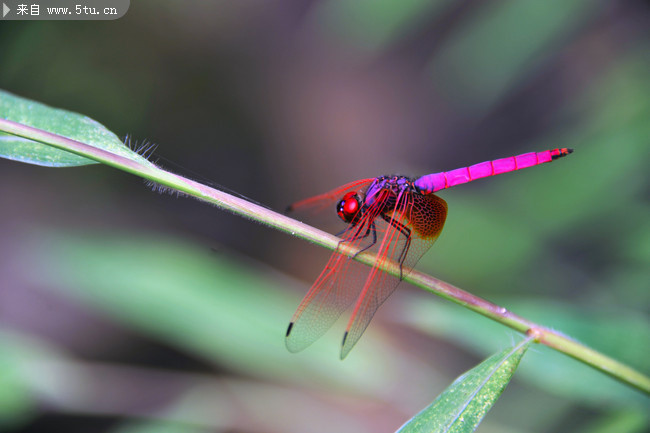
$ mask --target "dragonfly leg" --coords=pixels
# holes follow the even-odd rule
[[[367,237],[372,233],[372,242],[360,250],[351,257],[354,258],[359,254],[367,250],[377,243],[377,236],[376,229],[374,221],[367,227],[365,234],[359,236],[362,229],[362,226],[355,227],[355,232],[349,236],[349,239],[340,241],[339,245],[344,242],[349,242],[353,240],[363,239]],[[340,237],[344,234],[349,231],[351,231],[352,227],[348,227],[341,232],[336,235]]]
[[[340,242],[345,242],[349,240],[350,239],[356,239],[361,231],[363,227],[363,225],[350,224],[345,228],[336,234],[337,237],[343,237],[346,233],[355,232],[350,236],[348,236],[348,240],[343,240]],[[370,228],[368,228],[365,235],[360,238],[364,238],[368,236]]]
[[[400,280],[404,279],[403,278],[403,263],[406,258],[407,253],[410,247],[412,237],[411,236],[411,230],[407,227],[399,222],[385,215],[382,215],[382,218],[389,224],[397,229],[400,233],[406,237],[406,241],[398,257],[398,262],[400,266]]]
[[[366,232],[362,238],[366,238],[372,231],[372,241],[371,243],[360,250],[351,257],[354,258],[359,254],[367,250],[376,244],[377,238],[376,229],[374,221],[368,226],[368,228]]]

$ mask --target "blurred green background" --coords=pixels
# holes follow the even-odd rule
[[[280,211],[291,202],[356,179],[394,173],[416,176],[530,151],[572,146],[576,153],[555,163],[466,185],[439,194],[449,203],[449,220],[438,242],[420,262],[418,268],[573,337],[648,374],[650,370],[650,182],[650,4],[646,1],[565,1],[288,0],[197,1],[138,0],[121,20],[104,22],[0,22],[0,88],[57,107],[87,114],[123,137],[160,144],[154,160],[183,175],[220,184]],[[0,159],[0,432],[391,432],[434,399],[456,376],[520,338],[509,329],[404,284],[380,310],[363,338],[344,362],[337,360],[344,323],[299,355],[287,353],[282,337],[298,303],[327,260],[329,252],[192,200],[152,192],[138,178],[101,166],[54,170]],[[648,430],[648,398],[562,355],[536,347],[526,355],[513,381],[478,432],[642,432]]]

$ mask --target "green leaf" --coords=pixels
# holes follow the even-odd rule
[[[398,431],[403,433],[440,432],[451,433],[470,432],[474,431],[483,418],[507,386],[531,340],[529,339],[512,348],[508,348],[501,352],[494,355],[460,377],[449,387],[429,406],[414,417]]]
[[[468,109],[474,109],[478,112],[484,111],[502,97],[547,55],[565,43],[566,35],[583,25],[593,11],[593,0],[583,0],[571,2],[551,1],[522,1],[510,0],[499,2],[481,2],[467,14],[454,30],[441,52],[433,58],[431,65],[436,82],[436,87],[446,94],[450,102],[462,104]]]
[[[284,346],[284,336],[289,319],[300,299],[301,292],[297,289],[291,297],[284,290],[291,282],[255,268],[254,263],[244,263],[228,257],[226,252],[211,253],[209,248],[158,235],[113,232],[109,235],[103,234],[45,231],[30,227],[31,240],[25,240],[18,260],[40,269],[31,276],[39,286],[65,295],[100,310],[115,321],[200,358],[254,376],[293,382],[309,378],[326,386],[368,390],[379,393],[400,373],[404,363],[388,360],[376,361],[380,353],[387,353],[378,339],[370,338],[357,353],[344,363],[339,362],[337,350],[341,335],[334,332],[325,337],[323,342],[298,355],[290,354]]]
[[[557,329],[599,351],[617,358],[642,371],[647,371],[647,348],[650,343],[648,320],[642,313],[611,307],[596,306],[584,301],[574,303],[549,301],[539,298],[524,299],[508,297],[493,299],[497,304],[507,306],[509,310],[550,328]],[[638,407],[647,403],[647,398],[634,390],[607,376],[545,346],[540,345],[528,357],[518,374],[518,380],[537,386],[557,397],[574,400],[582,404],[600,408],[605,401],[612,408]],[[490,347],[496,338],[500,338],[507,344],[512,334],[503,332],[503,326],[472,313],[444,303],[425,303],[418,297],[414,297],[400,316],[400,324],[405,324],[425,333],[449,339],[467,350],[480,356],[490,353]]]
[[[57,356],[56,352],[47,350],[28,338],[22,338],[20,334],[8,330],[4,327],[0,327],[0,380],[0,431],[18,429],[34,418],[37,413],[38,401],[34,395],[30,380],[37,380],[34,374],[26,375],[29,360],[38,359],[51,359]]]
[[[317,19],[324,32],[331,33],[334,38],[339,38],[349,45],[355,45],[359,48],[369,51],[378,51],[393,43],[426,20],[430,20],[451,3],[447,0],[356,0],[351,2],[343,0],[327,0],[317,6]]]
[[[140,162],[148,162],[145,158],[127,147],[117,136],[101,124],[90,118],[74,112],[58,109],[27,99],[19,97],[7,92],[0,90],[0,117],[9,120],[73,139]],[[88,165],[98,163],[90,159],[21,137],[0,132],[0,157],[32,164],[51,167],[66,167]]]
[[[112,433],[205,433],[212,431],[208,429],[185,425],[177,423],[155,420],[153,421],[148,420],[144,421],[136,421],[123,424],[112,430]]]
[[[648,425],[650,425],[650,414],[646,411],[640,410],[623,409],[607,413],[603,416],[592,419],[590,423],[586,426],[578,431],[578,433],[607,433],[611,432],[622,433],[640,433],[647,432]]]

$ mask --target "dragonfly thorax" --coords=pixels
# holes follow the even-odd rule
[[[367,207],[374,204],[377,200],[381,200],[386,203],[386,207],[385,211],[391,210],[395,203],[396,198],[402,193],[415,191],[412,180],[406,176],[396,175],[391,175],[389,176],[383,176],[379,177],[371,184],[366,193],[364,204]]]
[[[368,195],[370,195],[373,189],[386,189],[391,191],[396,194],[409,190],[413,188],[413,180],[405,176],[399,175],[385,175],[375,179],[375,180],[370,186],[368,190]]]
[[[366,211],[373,206],[379,206],[379,208],[375,208],[375,214],[384,214],[394,209],[399,195],[405,192],[416,191],[412,180],[404,176],[392,175],[394,176],[383,176],[375,179],[365,192],[352,191],[345,194],[341,200],[337,203],[337,214],[344,222],[356,225],[361,219]]]

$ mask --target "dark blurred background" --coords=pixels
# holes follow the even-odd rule
[[[132,141],[159,144],[153,161],[185,176],[223,186],[280,211],[289,203],[357,179],[395,173],[416,176],[531,151],[572,146],[576,153],[555,163],[470,184],[440,193],[449,205],[448,223],[438,242],[420,262],[418,268],[573,337],[646,373],[650,372],[650,199],[650,3],[637,0],[601,1],[286,0],[196,1],[138,0],[121,20],[101,22],[0,22],[0,88],[49,105],[85,114]],[[342,323],[302,354],[288,354],[282,338],[294,309],[327,260],[330,252],[190,199],[154,193],[140,179],[101,165],[55,170],[0,159],[0,430],[10,432],[391,432],[436,398],[458,375],[520,338],[513,331],[405,284],[385,304],[346,361],[338,361]],[[648,432],[648,398],[562,355],[536,347],[527,354],[513,381],[478,432]]]

